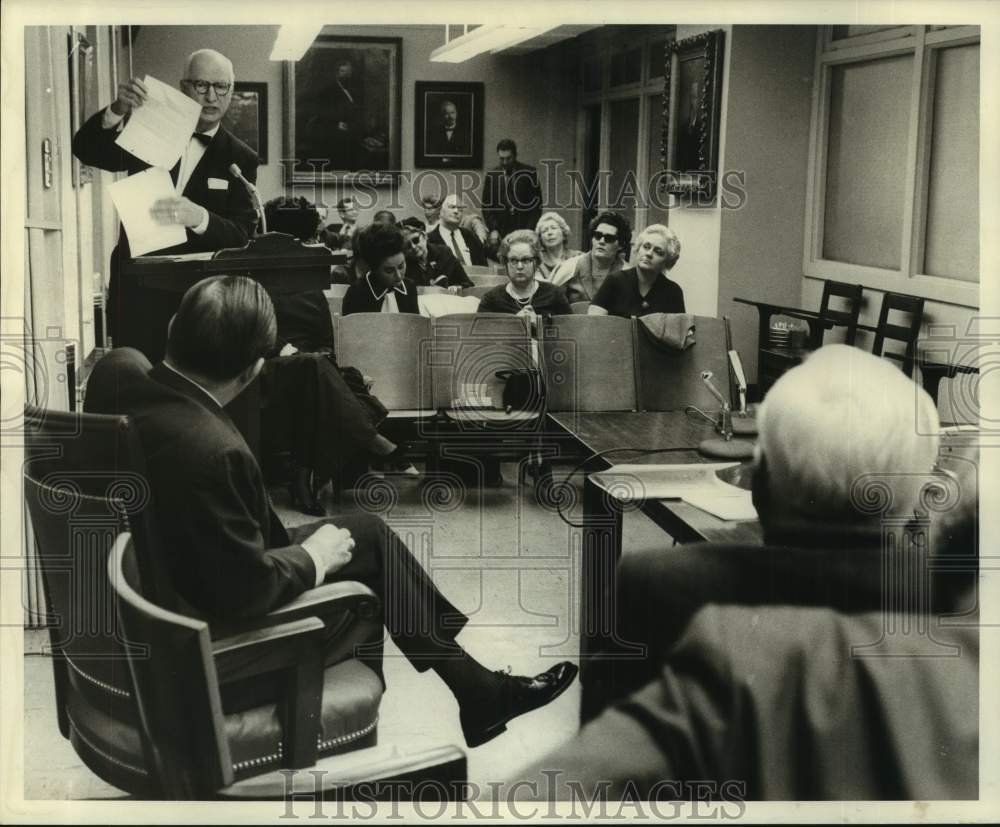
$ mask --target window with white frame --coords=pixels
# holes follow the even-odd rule
[[[834,279],[976,308],[979,302],[979,27],[873,27],[833,26],[820,30],[813,106],[806,231],[803,265],[806,276]]]
[[[662,100],[666,47],[674,38],[675,26],[609,26],[581,37],[579,151],[587,186],[597,184],[595,201],[582,212],[583,227],[599,208],[611,208],[621,213],[638,229],[653,223],[666,223],[666,212],[661,195],[653,199],[649,182],[659,169],[660,136],[662,131]]]

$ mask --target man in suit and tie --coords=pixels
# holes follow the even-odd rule
[[[183,244],[155,252],[160,255],[210,251],[246,245],[258,220],[248,188],[229,171],[234,162],[247,180],[255,183],[258,161],[255,152],[220,125],[231,102],[234,83],[233,63],[215,50],[203,49],[190,54],[179,88],[202,106],[195,133],[171,173],[177,195],[156,201],[150,212],[158,223],[184,226],[187,238]],[[163,356],[163,333],[177,303],[166,293],[151,301],[120,271],[122,263],[131,257],[127,235],[122,228],[118,244],[111,258],[108,304],[108,330],[117,345],[132,345],[144,351],[153,361]],[[83,163],[112,172],[125,171],[132,175],[151,166],[114,143],[131,113],[145,102],[148,93],[140,79],[133,78],[120,85],[117,99],[108,107],[90,118],[73,137],[73,153]]]
[[[497,143],[499,165],[488,172],[484,181],[482,201],[483,216],[490,233],[488,241],[490,245],[496,246],[508,234],[518,229],[534,230],[541,215],[542,198],[535,167],[517,161],[517,147],[513,139],[505,138]]]
[[[472,232],[461,227],[462,218],[466,207],[455,194],[447,196],[442,203],[439,225],[427,235],[427,241],[433,244],[446,246],[462,266],[471,265],[486,266],[487,260],[484,247],[476,235]]]
[[[425,153],[429,155],[458,156],[468,156],[472,154],[468,131],[459,121],[457,105],[451,100],[444,100],[441,105],[439,112],[440,116],[438,122],[428,129],[426,137]]]
[[[462,288],[474,286],[462,266],[448,248],[442,245],[428,243],[424,222],[417,218],[411,217],[400,222],[399,227],[403,232],[406,243],[404,250],[406,261],[406,276],[419,286],[436,286],[448,288],[454,293],[460,292]]]
[[[260,616],[328,580],[355,580],[366,584],[381,597],[388,634],[418,671],[435,670],[456,697],[467,744],[477,746],[503,733],[509,720],[550,702],[570,685],[577,668],[565,661],[530,679],[491,671],[473,659],[455,639],[468,619],[443,596],[400,538],[374,514],[344,514],[287,531],[273,512],[258,463],[224,408],[256,378],[275,345],[277,327],[272,303],[262,285],[245,277],[217,276],[200,281],[186,292],[170,325],[165,359],[153,368],[133,349],[115,349],[96,364],[88,386],[87,411],[131,416],[142,446],[164,566],[177,593],[193,613],[213,622]]]

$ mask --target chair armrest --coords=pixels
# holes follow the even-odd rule
[[[213,638],[231,637],[255,630],[269,628],[276,624],[314,617],[325,618],[337,613],[352,613],[363,619],[371,619],[380,615],[381,603],[373,591],[363,584],[355,581],[330,582],[304,592],[296,598],[264,615],[254,618],[213,622],[210,628]]]
[[[219,684],[275,672],[285,672],[285,689],[278,704],[286,750],[285,766],[293,768],[309,767],[315,763],[318,749],[317,743],[321,718],[323,683],[323,638],[325,626],[318,618],[313,617],[254,630],[213,641],[212,647]]]

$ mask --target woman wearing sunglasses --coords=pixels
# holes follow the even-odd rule
[[[624,269],[631,241],[631,227],[626,218],[611,212],[601,212],[590,223],[591,250],[566,260],[554,272],[551,279],[553,284],[564,287],[568,302],[592,301],[607,277]]]
[[[644,229],[639,236],[636,246],[635,266],[606,278],[588,309],[588,315],[642,316],[652,313],[685,313],[684,293],[680,285],[666,277],[679,258],[681,248],[680,243],[674,231],[661,224],[654,224]]]
[[[572,312],[562,288],[535,278],[541,254],[537,236],[532,230],[521,229],[510,233],[502,241],[499,248],[499,258],[508,278],[508,283],[491,289],[481,299],[477,312],[495,312],[526,316],[534,323],[539,315],[564,315]]]

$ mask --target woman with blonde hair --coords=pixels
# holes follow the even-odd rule
[[[549,281],[557,268],[564,261],[580,254],[579,250],[569,249],[569,240],[571,236],[570,228],[566,221],[557,213],[552,210],[543,214],[536,225],[535,232],[539,239],[541,250],[541,256],[538,267],[538,276]]]

